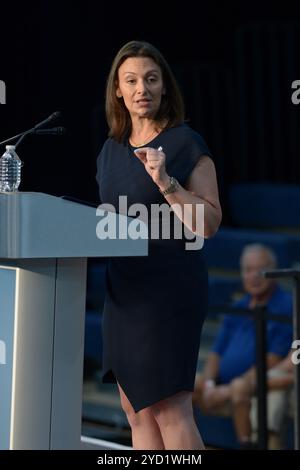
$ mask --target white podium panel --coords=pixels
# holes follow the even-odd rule
[[[140,239],[134,240],[129,238],[124,239],[118,238],[101,240],[96,237],[96,226],[100,219],[96,214],[96,208],[77,203],[57,197],[41,193],[20,192],[5,194],[0,194],[0,258],[18,259],[25,258],[97,257],[118,256],[137,256],[147,254],[147,240]],[[122,215],[114,214],[117,226],[128,227],[132,219]]]
[[[15,295],[16,289],[17,273],[15,269],[3,269],[0,265],[0,297],[1,301],[0,318],[0,382],[1,386],[0,393],[0,448],[4,449],[10,447],[12,398],[13,384],[13,366],[12,368],[14,353],[14,334],[15,312]]]
[[[46,194],[17,192],[10,194],[0,194],[0,449],[58,449],[115,448],[116,444],[81,437],[82,388],[83,370],[85,306],[86,300],[86,270],[88,257],[119,256],[147,256],[148,240],[114,239],[99,240],[96,236],[96,226],[99,220],[96,216],[96,209]],[[117,223],[130,224],[130,218],[116,215]]]
[[[2,292],[0,316],[1,326],[1,339],[6,343],[6,362],[0,366],[1,393],[0,422],[0,435],[4,433],[4,440],[0,439],[0,449],[45,449],[49,448],[50,413],[51,408],[53,340],[55,277],[56,264],[55,260],[35,260],[35,262],[23,262],[23,267],[5,267],[1,262],[0,267],[1,290],[6,286],[6,292]],[[2,395],[2,386],[10,392],[4,399]],[[1,419],[4,414],[6,426]],[[5,285],[1,282],[6,278]]]

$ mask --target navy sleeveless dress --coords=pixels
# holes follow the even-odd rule
[[[181,391],[193,391],[200,341],[201,330],[206,313],[208,292],[207,273],[202,250],[185,250],[185,239],[164,239],[161,235],[159,239],[148,240],[148,256],[136,257],[111,257],[108,262],[106,278],[107,291],[103,314],[103,382],[114,382],[118,381],[136,412]],[[134,148],[127,142],[121,144],[110,138],[104,144],[97,161],[97,181],[99,185],[101,203],[112,203],[118,213],[120,195],[127,195],[127,206],[137,203],[144,203],[150,215],[151,204],[167,203],[141,162],[133,153]],[[146,146],[157,148],[161,146],[166,156],[166,168],[168,175],[175,177],[183,187],[201,155],[211,155],[203,138],[185,124],[163,131]]]

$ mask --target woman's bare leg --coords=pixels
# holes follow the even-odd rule
[[[150,408],[148,407],[136,413],[121,386],[118,383],[122,408],[126,414],[132,433],[132,445],[135,450],[164,450],[164,445],[159,426],[156,421]]]
[[[169,450],[203,450],[204,446],[203,442],[195,422],[194,417],[192,403],[192,392],[180,392],[151,406],[151,409],[159,427],[165,448]]]

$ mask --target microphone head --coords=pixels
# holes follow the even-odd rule
[[[51,122],[55,121],[56,120],[60,117],[61,113],[59,111],[55,111],[57,112],[52,113],[48,118],[39,123],[35,126],[34,125],[34,130],[35,130],[39,129],[43,127]]]
[[[51,116],[50,115],[51,120],[57,119],[61,117],[61,112],[59,111],[54,112]]]

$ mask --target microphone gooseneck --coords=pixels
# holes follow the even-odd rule
[[[50,123],[51,123],[59,119],[61,115],[61,112],[57,111],[53,113],[48,117],[48,118],[42,121],[32,128],[26,131],[20,133],[1,142],[0,141],[0,145],[6,144],[10,142],[14,141],[19,138],[15,146],[17,147],[28,134],[33,133],[39,129]],[[60,134],[58,131],[57,133],[53,133],[58,135]],[[64,133],[62,131],[61,135]]]

